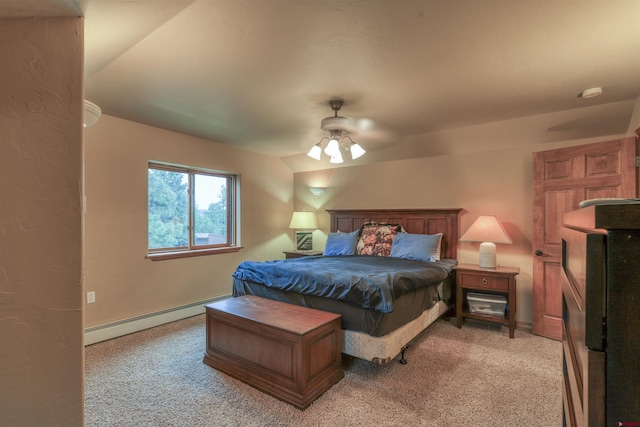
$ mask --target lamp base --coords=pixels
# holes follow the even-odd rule
[[[496,257],[496,245],[491,242],[484,242],[480,244],[479,253],[479,267],[484,268],[497,268]]]
[[[312,232],[308,231],[304,231],[302,232],[296,232],[296,250],[301,251],[309,251],[313,250],[313,236]]]

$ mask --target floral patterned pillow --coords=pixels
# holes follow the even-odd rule
[[[404,228],[398,224],[380,224],[373,222],[362,224],[362,228],[356,248],[356,255],[390,256],[392,244],[398,232],[405,232]]]

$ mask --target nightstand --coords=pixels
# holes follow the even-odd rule
[[[508,325],[509,329],[509,337],[514,338],[516,311],[516,283],[515,276],[519,274],[519,268],[513,267],[482,268],[477,265],[471,264],[458,264],[456,267],[456,281],[457,285],[456,302],[456,307],[457,327],[462,328],[463,318],[467,318]],[[508,304],[508,313],[503,316],[494,316],[478,313],[471,313],[468,308],[467,299],[466,298],[468,291],[477,291],[482,293],[502,295],[506,297]]]
[[[311,256],[322,255],[322,251],[299,251],[295,250],[297,251],[284,251],[285,257],[287,259],[301,258],[302,257]]]

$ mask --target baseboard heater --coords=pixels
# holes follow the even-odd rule
[[[205,313],[205,305],[231,297],[231,295],[225,295],[212,299],[206,300],[147,314],[113,322],[84,329],[84,346],[89,345],[115,338],[164,324]]]

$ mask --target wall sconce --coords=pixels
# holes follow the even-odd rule
[[[479,216],[469,229],[463,235],[459,240],[463,242],[481,242],[479,250],[479,267],[484,268],[496,268],[496,243],[505,244],[511,244],[512,241],[501,224],[495,216]]]
[[[294,212],[289,226],[290,229],[301,229],[306,230],[318,228],[314,213],[310,212]],[[312,231],[295,232],[296,250],[301,251],[311,251],[313,247]]]
[[[309,191],[316,196],[320,196],[321,195],[325,192],[326,188],[322,187],[309,187]]]
[[[101,116],[101,108],[95,104],[85,99],[84,102],[83,113],[84,111],[83,118],[83,127],[89,127],[95,125]]]

